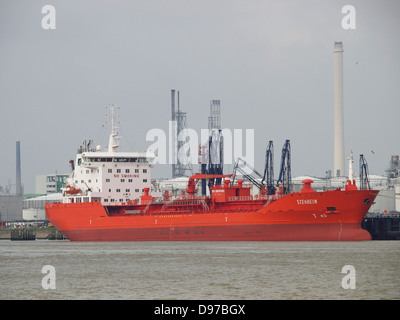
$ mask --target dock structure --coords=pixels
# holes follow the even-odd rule
[[[4,229],[0,230],[0,240],[9,240],[13,241],[26,240],[68,240],[60,231],[53,227],[54,228],[47,228],[43,229],[39,228],[24,228]]]
[[[36,238],[36,230],[34,229],[27,228],[23,228],[21,229],[12,229],[11,232],[11,240],[35,240]]]
[[[372,240],[400,240],[400,213],[391,213],[389,214],[367,214],[364,219],[362,223],[362,228],[366,230],[371,234]]]

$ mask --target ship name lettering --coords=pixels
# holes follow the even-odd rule
[[[312,204],[317,204],[317,199],[307,199],[305,200],[297,200],[297,204],[299,205]]]

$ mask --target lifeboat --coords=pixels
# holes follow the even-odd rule
[[[66,187],[66,193],[72,195],[80,193],[82,191],[78,188],[72,187],[68,185]]]

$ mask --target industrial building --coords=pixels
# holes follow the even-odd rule
[[[44,207],[46,202],[60,202],[62,198],[61,188],[65,187],[66,179],[69,175],[67,174],[41,175],[36,177],[36,194],[45,195],[37,198],[26,198],[23,194],[23,189],[21,181],[21,154],[20,150],[21,146],[20,141],[16,141],[16,171],[15,194],[11,193],[11,183],[0,194],[0,224],[5,224],[11,222],[16,222],[38,220],[46,220],[45,210]]]
[[[36,194],[46,195],[47,194],[60,193],[62,192],[62,188],[65,188],[67,179],[69,176],[69,174],[48,174],[46,175],[37,175],[36,177],[36,181],[35,190]]]
[[[32,221],[42,221],[47,220],[45,209],[45,204],[48,203],[62,202],[62,193],[53,193],[33,198],[26,199],[22,201],[22,216],[23,220]]]
[[[22,212],[22,198],[21,196],[13,195],[0,195],[0,223],[15,221],[20,221],[23,219]]]
[[[184,177],[189,175],[193,175],[193,170],[192,163],[182,163],[178,156],[178,151],[183,149],[184,143],[183,139],[178,139],[178,136],[183,135],[187,126],[186,123],[186,112],[183,112],[180,107],[180,94],[177,90],[177,109],[175,102],[175,89],[171,89],[171,122],[173,127],[172,130],[171,144],[172,154],[172,177],[175,178],[180,177]]]
[[[21,141],[17,141],[16,144],[16,190],[15,194],[8,194],[0,195],[0,224],[7,222],[14,221],[18,221],[22,220],[22,195],[21,170],[20,142]]]

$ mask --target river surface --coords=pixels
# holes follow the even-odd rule
[[[173,299],[203,300],[238,299],[347,299],[400,299],[400,241],[332,242],[94,242],[79,242],[40,240],[32,241],[5,241],[0,241],[0,299]]]

